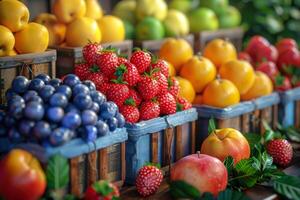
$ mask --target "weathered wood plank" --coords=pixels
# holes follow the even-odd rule
[[[182,136],[182,128],[184,127],[180,126],[177,126],[175,129],[175,140],[176,138],[175,145],[175,159],[176,161],[180,159],[180,157],[181,159],[183,155],[183,151]]]
[[[73,195],[80,196],[81,194],[81,190],[79,176],[80,172],[79,171],[80,158],[79,157],[75,157],[75,158],[70,159],[70,178],[71,192]]]
[[[98,151],[99,153],[99,173],[100,179],[107,179],[108,175],[108,152],[107,148],[104,148]]]
[[[300,128],[300,101],[296,101],[295,117],[295,126],[298,128]]]
[[[158,163],[158,141],[159,133],[152,133],[151,136],[151,162],[154,163]]]
[[[240,119],[239,117],[235,117],[233,118],[223,119],[219,119],[217,123],[219,129],[220,128],[233,128],[238,130],[242,129],[239,127],[241,127],[240,123],[241,125]]]
[[[191,127],[191,150],[190,150],[192,154],[196,152],[196,142],[198,143],[200,141],[196,141],[196,125],[196,121],[194,121],[190,123]]]
[[[242,122],[240,123],[242,124],[241,127],[241,131],[244,133],[246,133],[250,131],[250,123],[249,125],[250,121],[250,116],[247,112],[247,114],[243,114],[241,117]]]
[[[87,162],[88,160],[87,167],[88,165],[87,170],[87,181],[88,185],[90,185],[97,181],[97,153],[95,150],[94,152],[90,152],[87,156]]]
[[[273,129],[276,129],[278,124],[278,117],[279,119],[278,113],[279,115],[278,110],[278,105],[275,105],[271,108],[273,109],[272,116],[273,120],[272,118],[272,125]]]
[[[164,140],[163,157],[163,166],[169,165],[171,162],[171,152],[173,136],[174,132],[173,134],[173,128],[167,128],[164,133]]]
[[[126,148],[125,150],[126,146],[124,141],[121,145],[121,180],[123,183],[122,183],[123,185],[126,176],[126,160],[124,159],[126,159],[125,155],[126,157]]]
[[[273,116],[272,115],[272,105],[271,107],[267,107],[261,110],[260,113],[260,127],[259,129],[261,134],[262,134],[266,131],[264,126],[263,123],[264,121],[270,125],[271,126],[272,126],[271,122],[272,123]]]

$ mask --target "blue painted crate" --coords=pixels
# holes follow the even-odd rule
[[[273,93],[270,95],[261,97],[256,99],[252,101],[247,101],[225,108],[217,108],[203,105],[199,106],[196,105],[194,106],[197,110],[198,114],[198,118],[196,126],[196,148],[200,150],[201,144],[208,135],[208,123],[210,118],[214,118],[216,120],[218,128],[234,128],[243,132],[263,132],[262,118],[273,126],[277,124],[277,112],[278,107],[277,106],[280,100],[278,93]]]
[[[279,123],[286,127],[291,126],[295,126],[299,128],[300,128],[300,87],[287,91],[278,93],[280,94],[279,117]]]
[[[197,111],[193,108],[175,114],[146,121],[144,121],[134,124],[127,124],[126,126],[128,134],[128,140],[126,143],[126,183],[132,184],[135,182],[135,178],[138,171],[145,163],[149,162],[158,163],[162,166],[164,170],[168,171],[168,165],[184,156],[195,152],[195,122],[197,118]]]

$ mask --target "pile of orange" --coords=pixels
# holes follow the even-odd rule
[[[192,48],[189,43],[182,39],[168,39],[162,46],[159,52],[159,56],[170,63],[170,69],[179,82],[181,88],[180,91],[180,95],[184,97],[194,104],[202,104],[210,106],[224,108],[238,103],[242,100],[249,100],[272,93],[273,89],[271,80],[263,73],[255,71],[251,64],[245,61],[238,60],[237,56],[237,52],[233,44],[228,41],[220,39],[215,39],[208,43],[204,49],[203,56],[199,55],[194,55]]]

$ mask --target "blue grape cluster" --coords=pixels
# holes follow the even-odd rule
[[[65,76],[63,80],[57,79],[52,79],[47,75],[43,74],[39,74],[31,81],[22,76],[18,76],[13,80],[11,88],[6,91],[7,106],[5,111],[0,111],[0,137],[8,137],[12,143],[31,142],[42,144],[44,146],[60,146],[74,138],[81,137],[88,142],[93,141],[102,136],[114,131],[118,128],[122,128],[125,124],[125,120],[122,114],[120,114],[116,104],[106,100],[106,98],[101,92],[97,91],[94,83],[88,80],[81,82],[77,76],[72,74]]]

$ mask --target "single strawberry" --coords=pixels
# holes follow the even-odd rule
[[[138,106],[141,104],[142,100],[140,96],[135,89],[130,88],[129,90],[129,94],[128,99],[132,99],[137,107]]]
[[[112,80],[112,83],[109,84],[109,88],[107,91],[106,95],[108,100],[115,102],[118,107],[121,107],[125,101],[128,97],[129,93],[129,89],[127,85],[120,79],[118,80]]]
[[[155,97],[159,92],[160,87],[159,83],[153,75],[153,74],[150,73],[150,74],[145,73],[145,75],[142,75],[140,79],[140,81],[137,86],[137,88],[142,98],[147,101]]]
[[[134,123],[138,122],[140,115],[138,108],[134,105],[124,105],[120,108],[120,112],[124,117],[126,121],[126,122],[130,123]]]
[[[154,75],[154,77],[156,77],[157,82],[158,80],[159,86],[159,93],[158,93],[159,95],[162,94],[166,93],[168,90],[168,81],[166,77],[160,72],[156,72],[152,75]]]
[[[192,109],[192,104],[186,100],[186,99],[182,97],[178,97],[177,100],[177,111],[181,111],[190,109],[191,107]]]
[[[151,55],[148,53],[141,50],[136,50],[132,55],[130,59],[130,62],[135,65],[137,69],[140,74],[144,73],[149,66],[150,66],[151,62]]]
[[[95,85],[97,90],[101,92],[106,95],[106,93],[108,89],[109,85],[109,81],[108,78],[102,73],[98,71],[100,71],[98,66],[95,66],[90,69],[91,73],[88,75],[86,79],[91,81],[94,82]]]
[[[288,90],[292,88],[292,85],[290,79],[288,77],[280,75],[277,75],[274,79],[275,90],[278,91],[284,91]]]
[[[169,77],[168,80],[168,92],[172,94],[176,99],[179,93],[180,88],[179,83],[174,77]]]
[[[160,109],[160,114],[162,115],[166,115],[175,113],[177,108],[176,105],[176,101],[173,95],[172,94],[167,92],[168,93],[163,94],[158,96],[157,99],[159,103]]]
[[[96,43],[92,43],[85,45],[82,50],[83,57],[88,65],[91,65],[96,64],[96,57],[98,53],[102,48],[100,44]]]
[[[116,68],[116,72],[114,74],[117,78],[121,78],[131,87],[135,86],[139,80],[140,78],[140,74],[139,74],[137,69],[136,68],[132,63],[128,62],[127,62],[123,64],[122,64]]]
[[[87,79],[87,78],[90,74],[90,65],[86,63],[81,63],[83,64],[79,64],[75,65],[74,71],[75,75],[77,75],[82,81]]]
[[[160,71],[165,77],[169,77],[169,68],[168,64],[165,60],[159,59],[158,60],[154,62],[151,66],[153,69],[158,68]]]
[[[145,101],[147,102],[143,102],[140,107],[140,120],[148,120],[159,117],[160,113],[160,108],[158,102],[154,101]]]
[[[100,67],[101,72],[105,74],[107,77],[111,77],[115,72],[116,69],[118,65],[118,59],[117,55],[114,51],[107,49],[104,50],[99,53],[101,54],[97,54],[96,60],[96,64]]]
[[[126,57],[120,57],[119,55],[118,60],[118,66],[122,65],[120,64],[124,64],[130,61],[127,60],[129,59],[124,58]]]
[[[276,140],[271,140],[267,145],[267,151],[269,155],[273,158],[273,162],[283,167],[287,166],[291,161],[293,156],[293,150],[292,146],[287,140],[283,139],[274,139]]]
[[[162,172],[158,167],[149,165],[141,168],[138,172],[138,174],[136,180],[136,187],[139,194],[144,197],[154,194],[157,191],[161,184],[163,179],[163,176]]]
[[[101,180],[101,181],[96,182],[87,189],[84,196],[84,200],[98,200],[100,199],[105,200],[109,200],[118,199],[120,195],[118,188],[113,184],[105,180]]]

